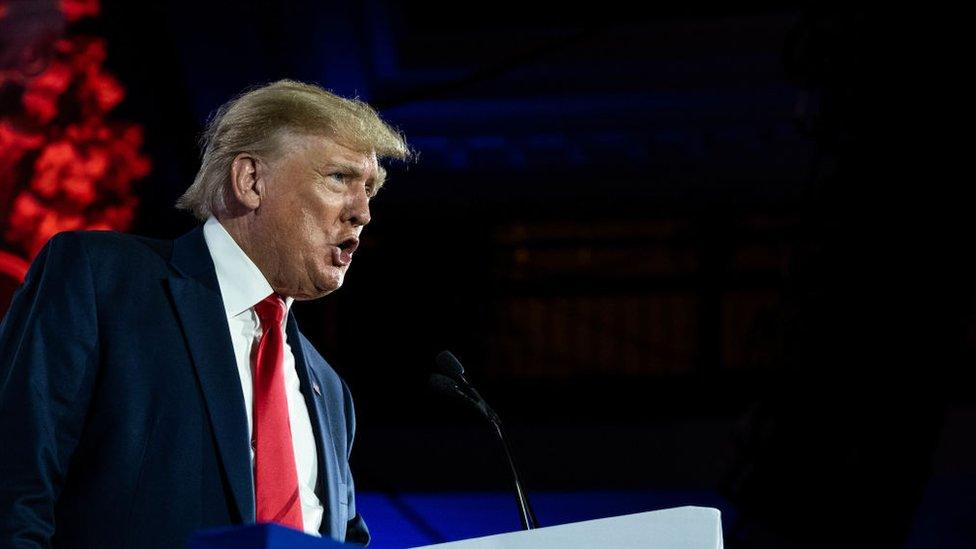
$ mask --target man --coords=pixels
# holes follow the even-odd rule
[[[349,390],[299,330],[290,309],[293,301],[321,298],[341,286],[364,226],[370,221],[369,202],[386,176],[377,159],[410,155],[404,140],[363,103],[339,98],[317,87],[284,80],[247,92],[218,109],[204,137],[201,171],[178,204],[205,223],[171,242],[108,232],[68,232],[55,235],[35,259],[0,328],[0,546],[183,547],[192,532],[210,526],[272,521],[339,540],[367,543],[369,534],[355,507],[353,482],[347,462],[356,424]]]

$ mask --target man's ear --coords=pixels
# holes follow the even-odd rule
[[[263,192],[263,183],[259,185],[258,169],[260,160],[251,153],[240,153],[233,159],[230,169],[231,180],[230,197],[233,203],[232,209],[242,208],[249,210],[257,209],[260,204]]]

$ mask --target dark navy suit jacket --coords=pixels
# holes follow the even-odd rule
[[[200,226],[174,241],[157,240],[105,231],[59,233],[50,240],[36,258],[0,326],[0,546],[185,547],[190,533],[202,528],[255,522],[255,504],[245,409],[234,353],[213,263]],[[348,388],[299,330],[294,315],[289,313],[286,329],[316,440],[319,468],[317,493],[325,509],[321,533],[339,540],[367,543],[369,533],[355,509],[353,480],[347,463],[356,422]]]

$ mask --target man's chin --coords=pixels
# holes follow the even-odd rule
[[[311,281],[311,287],[306,286],[306,290],[299,295],[291,296],[297,301],[305,301],[317,299],[325,296],[340,288],[344,279],[344,274],[343,270],[331,266],[326,268],[326,272],[319,273],[318,277]]]
[[[345,269],[339,267],[329,266],[317,282],[315,287],[318,293],[318,297],[322,297],[340,288],[344,282]]]

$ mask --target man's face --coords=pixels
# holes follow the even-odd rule
[[[325,136],[286,135],[282,139],[283,156],[266,165],[264,193],[255,215],[254,229],[261,233],[260,260],[255,260],[276,292],[299,300],[320,298],[340,287],[358,244],[361,231],[370,220],[369,202],[378,174],[377,156],[349,148]]]

